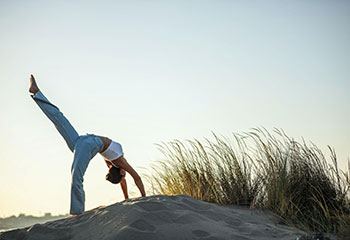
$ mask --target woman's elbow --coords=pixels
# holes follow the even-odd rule
[[[142,181],[140,176],[138,175],[137,174],[134,178],[134,181],[137,182],[138,182]]]

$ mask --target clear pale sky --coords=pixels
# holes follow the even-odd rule
[[[91,133],[107,136],[123,144],[126,159],[140,172],[148,172],[150,162],[159,160],[160,156],[155,144],[165,141],[210,137],[212,132],[229,137],[232,132],[242,133],[260,125],[270,130],[275,127],[284,129],[290,137],[312,141],[328,155],[327,145],[334,147],[338,155],[340,168],[345,169],[350,153],[350,1],[279,1],[187,1],[0,1],[0,71],[1,75],[0,162],[0,218],[21,213],[40,215],[48,211],[55,214],[68,212],[70,197],[70,169],[73,156],[54,127],[28,95],[29,75],[34,74],[42,91],[54,103],[58,105],[80,134]],[[106,167],[101,157],[97,156],[91,161],[85,176],[86,210],[123,200],[121,188],[105,181]],[[128,177],[132,197],[140,195],[132,180]]]

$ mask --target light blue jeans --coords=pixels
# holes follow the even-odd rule
[[[45,114],[53,123],[58,131],[66,142],[69,148],[74,154],[74,158],[71,170],[71,197],[70,214],[80,214],[84,212],[85,206],[85,195],[83,187],[83,176],[91,159],[99,152],[103,150],[104,144],[100,138],[92,134],[90,134],[79,136],[74,128],[60,110],[45,97],[41,91],[39,91],[32,97]]]

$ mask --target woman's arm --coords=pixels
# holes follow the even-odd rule
[[[114,165],[119,167],[123,169],[130,174],[133,178],[136,185],[140,191],[140,192],[142,196],[146,196],[144,188],[143,183],[140,176],[138,174],[128,163],[125,159],[124,157],[121,157],[117,159],[112,161],[112,162]]]
[[[124,176],[120,182],[121,187],[125,198],[126,199],[130,198],[128,197],[127,184],[125,177]]]
[[[126,176],[126,172],[121,168],[120,167],[120,172],[122,176],[122,178],[120,182],[121,187],[125,198],[126,199],[130,198],[128,197],[127,184],[125,177]],[[112,162],[105,160],[106,164],[109,167],[107,168],[112,168],[113,166]]]

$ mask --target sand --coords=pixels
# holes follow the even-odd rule
[[[66,240],[70,239],[83,240],[115,240],[119,239],[136,240],[181,240],[192,239],[211,240],[234,239],[264,239],[268,240],[275,239],[296,240],[302,233],[283,225],[275,224],[273,215],[264,212],[236,206],[225,207],[197,200],[184,195],[170,196],[155,195],[147,197],[128,200],[105,207],[100,207],[86,212],[78,216],[62,219],[41,224],[37,224],[27,228],[0,233],[0,240],[41,240]]]

